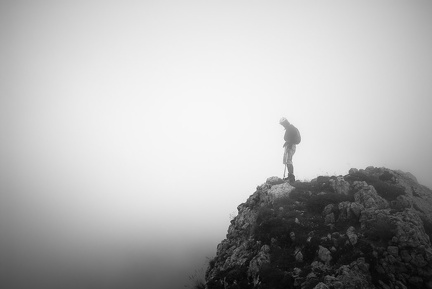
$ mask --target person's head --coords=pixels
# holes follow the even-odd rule
[[[284,117],[282,117],[279,122],[283,127],[287,128],[289,125],[290,124],[288,120]]]

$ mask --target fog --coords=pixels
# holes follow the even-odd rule
[[[278,122],[283,115],[301,131],[302,140],[293,159],[296,179],[310,180],[320,175],[346,175],[351,167],[381,166],[412,172],[421,184],[432,187],[432,102],[432,4],[428,1],[308,1],[72,1],[6,1],[0,3],[0,279],[3,288],[181,288],[202,277],[209,258],[215,256],[217,244],[225,238],[229,222],[237,213],[236,208],[270,176],[282,177],[283,129]]]

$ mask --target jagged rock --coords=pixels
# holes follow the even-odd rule
[[[284,183],[282,184],[274,185],[269,189],[268,194],[270,197],[273,202],[276,198],[284,197],[288,196],[290,192],[294,190],[295,188],[288,183]]]
[[[359,220],[361,224],[361,228],[362,230],[366,230],[369,228],[371,228],[383,225],[385,229],[391,229],[386,225],[392,222],[391,221],[389,217],[389,210],[364,209],[361,213],[361,216]]]
[[[351,169],[350,174],[344,177],[318,177],[316,181],[308,183],[297,182],[295,188],[276,177],[268,178],[244,203],[239,205],[237,216],[231,220],[227,236],[217,247],[216,257],[211,261],[206,273],[206,289],[263,288],[274,288],[274,281],[284,288],[353,288],[432,288],[432,248],[429,236],[432,224],[432,191],[417,183],[415,179],[404,173],[383,168],[368,167],[364,170]],[[354,196],[354,202],[347,201],[341,202],[334,201],[334,194],[329,199],[321,198],[327,202],[318,212],[315,203],[307,203],[316,196],[326,195],[330,188],[337,192]]]
[[[365,182],[360,182],[356,181],[355,183],[354,181],[354,187],[357,191],[354,195],[355,200],[358,204],[359,203],[365,207],[365,208],[382,209],[388,208],[389,206],[387,201],[378,195],[374,187],[370,185],[369,185]]]
[[[357,173],[359,170],[356,168],[352,168],[349,170],[349,174],[352,174],[350,175]]]
[[[245,265],[248,260],[251,256],[251,251],[247,250],[248,244],[246,243],[242,243],[237,247],[233,249],[231,255],[227,258],[222,266],[222,270],[226,270],[233,267],[237,266],[241,266]]]
[[[303,288],[311,288],[312,284],[316,284],[319,280],[318,276],[313,271],[306,276],[306,280],[305,281],[302,285]]]
[[[420,216],[431,224],[432,224],[432,191],[428,188],[417,183],[417,181],[410,178],[405,178],[399,177],[397,183],[403,187],[405,191],[407,196],[405,199],[409,202],[410,206],[418,212]]]
[[[319,259],[326,263],[330,262],[332,258],[331,253],[328,249],[320,245],[319,248],[318,255]]]
[[[270,203],[271,199],[268,194],[268,190],[272,187],[270,185],[266,184],[264,189],[260,189],[258,190],[247,199],[246,203],[244,203],[238,206],[242,206],[256,209]]]
[[[324,284],[328,285],[326,286],[331,286],[335,288],[341,288],[343,287],[343,283],[340,287],[335,286],[336,283],[341,283],[336,277],[330,275],[326,275],[324,278]]]
[[[325,216],[325,220],[324,222],[326,225],[331,224],[333,224],[335,221],[335,217],[334,213],[331,213]]]
[[[329,181],[331,186],[336,193],[346,195],[348,194],[350,187],[350,186],[349,182],[345,181],[345,180],[343,177],[339,176],[335,178],[337,179],[330,179]]]
[[[401,175],[408,179],[412,180],[413,181],[417,184],[418,184],[417,178],[412,174],[409,172],[404,172],[400,170],[396,170],[396,172],[397,172]]]
[[[311,268],[312,272],[320,272],[325,270],[326,266],[325,264],[319,261],[313,261],[311,264]]]
[[[397,226],[397,230],[396,235],[400,247],[413,247],[411,248],[422,246],[430,246],[430,242],[429,238],[425,233],[423,226],[423,223],[419,216],[412,210],[407,209],[402,212],[399,212],[393,215],[392,218],[395,222]]]
[[[335,207],[335,205],[333,204],[328,204],[328,205],[324,207],[324,209],[322,213],[323,216],[325,216],[333,212]]]
[[[390,276],[393,284],[397,282],[401,282],[405,284],[409,283],[406,278],[402,278],[404,272],[411,272],[411,277],[420,277],[424,280],[432,279],[432,264],[427,259],[428,254],[427,252],[431,247],[428,236],[424,233],[421,219],[414,210],[408,209],[391,215],[389,209],[383,210],[377,210],[367,209],[362,212],[362,222],[368,218],[366,227],[371,226],[379,226],[375,234],[386,236],[386,230],[395,236],[391,240],[394,245],[388,246],[386,251],[387,255],[379,261],[380,266],[377,266],[377,271]],[[411,287],[420,282],[418,278],[414,278]]]
[[[335,233],[332,233],[331,239],[333,243],[333,245],[336,249],[337,248],[341,245],[345,243],[345,242],[341,236],[338,232],[333,232]]]
[[[345,202],[341,202],[338,204],[339,216],[339,220],[341,220],[341,221],[355,218],[358,219],[364,207],[362,204],[355,202],[343,201]]]
[[[295,258],[297,262],[303,262],[303,255],[301,251],[301,248],[300,247],[296,247],[296,250],[294,254]]]
[[[400,170],[391,170],[384,168],[367,167],[365,170],[350,170],[350,176],[360,172],[369,177],[375,177],[382,180],[390,182],[404,190],[406,197],[403,197],[403,207],[410,203],[410,206],[420,213],[420,216],[425,219],[432,225],[432,193],[431,189],[419,184],[416,178],[411,173],[407,173]]]
[[[351,226],[347,229],[346,234],[348,237],[351,244],[353,245],[357,244],[358,237],[357,236],[355,233],[355,228],[352,226]]]
[[[270,247],[267,245],[263,245],[260,250],[258,254],[250,261],[248,272],[248,276],[252,278],[254,283],[254,284],[258,284],[259,279],[259,275],[258,274],[260,270],[261,267],[265,264],[269,264],[270,262]]]
[[[338,205],[339,215],[339,220],[344,220],[348,219],[348,215],[349,211],[350,202],[346,201],[342,202],[341,201]]]
[[[356,218],[360,217],[361,212],[364,208],[364,206],[362,204],[354,202],[353,202],[351,203],[350,204],[350,210],[354,215]]]
[[[269,190],[268,189],[272,186],[266,182],[256,187],[257,192]]]
[[[284,183],[284,182],[285,181],[280,178],[276,176],[271,177],[267,178],[266,183],[270,185],[271,186]]]
[[[228,234],[236,233],[235,232],[235,230],[244,229],[242,230],[246,229],[255,221],[256,217],[256,212],[251,211],[250,208],[244,207],[240,207],[238,213],[238,214],[232,221],[231,225],[228,230]]]
[[[369,269],[369,265],[365,262],[364,258],[360,258],[353,262],[349,265],[344,265],[339,268],[336,275],[337,280],[341,282],[345,287],[343,288],[371,288],[369,289],[375,288],[372,283],[370,274]]]

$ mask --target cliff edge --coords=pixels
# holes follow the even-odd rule
[[[419,184],[412,174],[385,168],[369,167],[363,170],[351,169],[346,176],[321,176],[309,182],[298,181],[291,185],[277,177],[268,178],[246,201],[238,206],[238,215],[231,221],[226,238],[218,245],[215,258],[211,260],[206,272],[205,288],[209,289],[252,288],[313,288],[317,289],[330,288],[432,288],[432,190]]]

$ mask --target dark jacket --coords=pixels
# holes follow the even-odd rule
[[[284,147],[288,146],[288,148],[291,148],[294,143],[294,141],[296,138],[297,133],[297,129],[291,124],[284,128],[286,129],[285,131],[284,138],[285,142]]]

